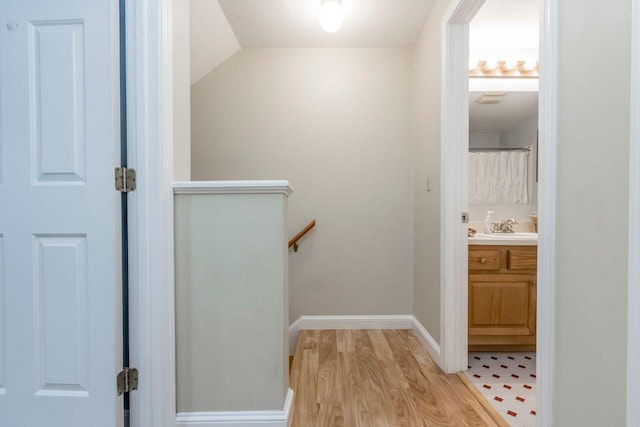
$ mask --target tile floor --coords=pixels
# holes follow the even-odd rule
[[[536,407],[536,354],[532,352],[515,352],[511,353],[497,352],[490,353],[484,352],[469,353],[469,369],[466,374],[474,384],[512,427],[535,427]]]

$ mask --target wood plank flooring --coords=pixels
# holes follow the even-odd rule
[[[447,375],[442,372],[411,330],[344,330],[306,331],[300,332],[291,372],[290,383],[295,392],[295,400],[292,427],[355,427],[498,426],[476,399],[456,375]]]

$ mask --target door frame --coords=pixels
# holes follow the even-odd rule
[[[640,0],[632,0],[631,33],[630,106],[629,197],[629,236],[628,277],[628,307],[627,372],[627,426],[633,426],[640,425],[640,407],[636,404],[640,398],[640,366],[636,363],[640,358],[640,263],[636,260],[640,259],[640,223],[634,219],[640,218],[640,84],[635,76],[640,76]]]
[[[442,183],[441,198],[441,356],[440,366],[445,372],[452,373],[467,370],[468,330],[467,320],[468,300],[468,282],[466,261],[468,252],[467,225],[461,221],[461,213],[468,210],[468,185],[465,180],[468,173],[468,160],[465,154],[468,150],[468,82],[469,24],[486,0],[457,0],[452,2],[443,19],[442,33],[442,83],[441,106],[442,113],[441,158]]]
[[[172,49],[171,0],[135,0],[128,3],[127,43],[129,48],[129,112],[136,119],[130,121],[129,135],[131,164],[139,172],[138,189],[131,203],[131,307],[135,311],[131,319],[131,360],[140,370],[139,393],[132,393],[132,425],[138,427],[175,426],[175,369],[173,239],[173,198],[171,188],[173,173],[172,78]],[[468,23],[484,0],[456,0],[445,16],[442,27],[443,68],[441,161],[443,169],[441,239],[441,366],[448,372],[464,370],[467,365],[467,306],[466,271],[467,239],[460,218],[463,196],[467,189],[463,177],[465,141],[468,147],[468,135],[457,125],[466,121],[468,106],[467,90]],[[550,425],[552,418],[552,396],[554,333],[556,146],[557,142],[558,0],[542,0],[540,51],[541,72],[539,96],[540,161],[539,180],[538,295],[537,341],[538,425]],[[640,164],[640,130],[636,128],[635,143],[636,166]],[[636,378],[635,395],[640,394],[640,378]],[[639,291],[633,307],[640,307]],[[634,232],[640,242],[640,227]],[[636,8],[634,23],[640,22]],[[640,70],[636,54],[635,71]],[[640,118],[640,106],[633,110]],[[634,323],[635,337],[640,332]],[[636,253],[640,253],[640,244],[636,244]],[[634,199],[640,200],[640,194],[633,194]]]
[[[131,361],[141,370],[140,393],[132,395],[132,425],[138,427],[175,426],[175,373],[173,271],[173,200],[171,189],[173,170],[171,35],[171,1],[136,0],[128,3],[128,32],[130,87],[129,112],[137,118],[130,121],[130,157],[140,176],[136,195],[131,204],[131,254],[132,306],[135,312],[131,319]],[[445,17],[443,24],[443,110],[441,158],[444,169],[442,190],[441,259],[441,365],[446,371],[462,370],[466,367],[467,303],[459,301],[467,295],[466,279],[455,272],[466,271],[466,235],[460,232],[459,205],[464,190],[461,173],[456,174],[463,166],[461,151],[468,136],[453,127],[468,109],[468,100],[456,98],[456,94],[465,93],[467,66],[465,58],[468,46],[464,19],[480,0],[458,0]],[[540,43],[540,141],[539,197],[538,318],[537,370],[538,392],[538,425],[551,425],[554,340],[555,236],[558,46],[558,0],[542,0]],[[640,359],[640,263],[630,261],[640,258],[640,224],[629,220],[629,279],[627,425],[640,425],[640,409],[635,404],[640,398],[640,368],[633,361]],[[640,218],[640,82],[631,78],[630,165],[630,218]],[[640,0],[633,0],[631,76],[640,75]],[[460,76],[463,71],[465,79],[453,79],[448,76]]]
[[[131,394],[131,425],[137,427],[174,427],[176,416],[175,391],[175,357],[173,231],[173,196],[172,191],[173,165],[172,22],[172,0],[133,0],[127,2],[127,58],[129,129],[129,165],[137,170],[137,189],[129,201],[130,217],[130,354],[131,366],[140,370],[138,391]]]
[[[461,214],[468,192],[468,162],[465,154],[468,148],[468,25],[484,0],[454,0],[443,20],[442,41],[442,130],[441,147],[442,177],[441,214],[441,367],[448,373],[467,369],[468,298],[467,279],[467,240],[466,225],[461,223]],[[537,394],[538,410],[537,423],[542,426],[552,424],[554,332],[555,324],[554,306],[555,282],[555,202],[556,198],[557,128],[558,32],[559,0],[541,0],[540,26],[539,136],[541,142],[539,152],[539,195],[538,210],[540,225],[538,236],[537,307]]]

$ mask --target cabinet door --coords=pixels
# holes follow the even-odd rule
[[[511,336],[535,336],[536,312],[536,286],[534,274],[501,274],[469,274],[469,336],[498,336],[496,342],[504,342],[498,337]]]

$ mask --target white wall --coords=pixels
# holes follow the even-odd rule
[[[436,341],[440,342],[440,204],[441,168],[440,164],[441,76],[442,55],[441,44],[442,18],[452,0],[440,0],[432,12],[414,48],[413,54],[414,66],[414,107],[413,111],[414,123],[414,149],[413,156],[414,178],[414,290],[413,313]],[[426,184],[429,179],[431,191],[427,191]]]
[[[470,132],[469,137],[469,148],[500,148],[500,139],[501,135],[497,132]]]
[[[413,258],[412,175],[412,70],[410,49],[242,49],[192,87],[192,166],[194,180],[251,179],[288,179],[296,190],[289,203],[288,237],[292,237],[312,219],[317,219],[317,227],[301,241],[299,253],[290,252],[290,322],[302,315],[376,314],[411,314]]]
[[[284,231],[286,208],[286,196],[282,194],[182,194],[175,197],[176,351],[176,403],[178,412],[275,410],[282,411],[288,386],[288,367],[286,362],[288,353],[287,260]]]
[[[190,108],[190,7],[190,2],[185,0],[173,0],[172,5],[173,9],[172,20],[173,85],[173,167],[175,180],[189,180],[191,176]]]
[[[560,2],[559,41],[560,74],[558,83],[559,103],[556,264],[556,317],[554,399],[554,426],[625,426],[626,357],[628,188],[630,66],[630,35],[631,3],[627,0],[565,0]]]
[[[524,147],[532,145],[535,146],[537,142],[538,123],[537,110],[536,114],[523,120],[511,129],[502,131],[500,135],[500,147],[505,148]]]
[[[186,3],[190,3],[190,80],[191,84],[198,81],[225,60],[237,52],[241,47],[218,1],[214,0],[180,0]]]

